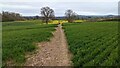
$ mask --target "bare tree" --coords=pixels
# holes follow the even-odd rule
[[[54,12],[54,10],[48,7],[42,7],[41,10],[41,14],[43,18],[43,19],[46,23],[47,25],[49,21],[49,20],[55,17]]]
[[[72,22],[77,18],[77,14],[71,10],[70,9],[66,11],[65,13],[66,19],[69,21],[67,22]]]

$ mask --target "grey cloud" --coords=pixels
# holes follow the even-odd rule
[[[14,11],[22,13],[24,15],[39,15],[40,13],[40,11],[41,7],[48,6],[54,9],[55,11],[56,16],[63,16],[65,12],[67,9],[71,9],[81,15],[86,15],[95,14],[99,14],[103,15],[111,13],[112,14],[117,14],[118,8],[118,3],[116,2],[4,2],[4,4],[3,2],[4,6],[3,10]],[[10,6],[16,6],[14,5],[21,6],[25,6],[27,7],[25,8],[30,7],[27,9],[20,7],[22,8],[17,7],[19,8],[15,7],[17,8],[11,8]],[[8,6],[10,7],[6,6],[4,5],[8,5],[10,5]]]

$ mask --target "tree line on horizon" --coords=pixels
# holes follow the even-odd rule
[[[2,11],[4,12],[0,13],[0,17],[2,17],[2,22],[11,21],[20,21],[32,19],[40,19],[47,24],[49,24],[47,23],[51,20],[55,20],[56,19],[54,10],[47,6],[48,7],[42,7],[40,11],[41,17],[37,16],[33,17],[35,18],[31,17],[27,18],[29,17],[25,17],[19,14],[20,13],[10,12],[5,11],[7,12]],[[78,20],[79,19],[79,15],[72,10],[70,9],[69,9],[65,11],[65,20],[67,20],[69,22],[74,22],[74,20]],[[86,18],[86,19],[91,21],[104,20],[109,20],[107,21],[112,20],[116,20],[114,21],[120,20],[120,19],[117,19],[120,17],[115,17],[117,18],[112,19],[114,18],[107,18],[109,19],[105,18]]]
[[[5,13],[3,10],[2,14],[0,14],[2,17],[2,22],[11,21],[20,21],[25,19],[18,13],[10,12],[8,12],[6,11]]]
[[[20,21],[25,20],[28,18],[24,17],[18,13],[5,11],[2,11],[2,13],[0,13],[0,15],[2,18],[2,22],[13,21]],[[42,7],[40,11],[42,21],[43,20],[47,25],[50,20],[54,20],[55,19],[55,15],[54,10],[49,7]],[[74,20],[77,16],[77,14],[71,10],[70,9],[65,12],[65,17],[67,21],[68,19],[68,22],[73,22]],[[35,16],[34,19],[39,19],[39,16]],[[33,19],[32,17],[31,19]]]

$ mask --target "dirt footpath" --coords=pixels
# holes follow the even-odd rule
[[[36,54],[34,54],[28,58],[25,64],[25,66],[71,66],[70,56],[71,56],[69,51],[68,50],[66,39],[64,33],[64,32],[61,25],[57,25],[59,26],[57,27],[55,32],[52,34],[54,35],[53,38],[51,38],[50,42],[46,42],[38,43],[38,47],[39,47]]]

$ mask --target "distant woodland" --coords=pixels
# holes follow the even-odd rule
[[[25,19],[18,13],[10,12],[4,12],[3,10],[2,15],[0,12],[0,16],[2,16],[2,20],[3,22],[10,21],[20,21]]]

